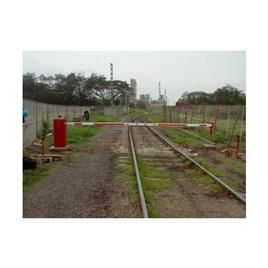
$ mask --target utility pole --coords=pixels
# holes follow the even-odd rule
[[[113,63],[110,63],[110,79],[112,82],[113,78]]]
[[[110,79],[111,83],[110,87],[111,95],[111,100],[113,106],[113,87],[112,83],[113,79],[113,63],[110,63]]]
[[[159,81],[158,85],[159,89],[159,99],[160,101],[161,89],[161,83]]]

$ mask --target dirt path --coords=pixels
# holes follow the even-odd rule
[[[105,217],[111,218],[118,217],[142,217],[139,204],[131,195],[131,191],[127,186],[124,180],[122,173],[118,168],[117,161],[121,156],[126,154],[128,149],[127,132],[127,128],[110,127],[104,129],[87,144],[83,147],[83,151],[78,152],[69,160],[59,167],[55,173],[44,180],[38,183],[28,192],[24,193],[23,202],[23,217],[69,218],[84,217],[94,218]]]

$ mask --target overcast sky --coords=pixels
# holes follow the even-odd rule
[[[135,78],[137,81],[138,95],[149,93],[154,99],[158,97],[158,82],[161,81],[162,93],[166,88],[168,98],[170,104],[174,104],[184,91],[193,91],[200,90],[210,92],[227,84],[231,84],[241,90],[246,90],[246,56],[244,51],[230,51],[226,52],[216,51],[158,51],[144,51],[140,52],[124,51],[101,51],[97,52],[79,51],[24,51],[23,56],[23,72],[33,72],[37,74],[50,74],[61,73],[80,72],[87,76],[93,73],[105,75],[109,80],[110,76],[110,63],[114,64],[114,80],[124,80],[129,82],[130,78]]]

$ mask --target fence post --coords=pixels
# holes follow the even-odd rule
[[[237,136],[236,143],[237,141],[236,148],[235,156],[237,159],[239,151],[240,147],[240,140],[241,142],[240,137],[238,134]]]
[[[213,121],[211,124],[211,127],[209,127],[209,131],[210,139],[212,139],[212,136],[214,125]]]
[[[230,115],[230,111],[231,107],[229,104],[228,109],[228,115],[226,129],[225,139],[227,139],[229,130],[229,125]]]
[[[245,108],[245,106],[242,106],[242,113],[241,117],[240,130],[240,142],[242,142],[242,137],[243,127],[243,123]]]

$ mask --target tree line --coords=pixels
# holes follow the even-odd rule
[[[245,93],[230,85],[226,85],[226,86],[219,88],[212,93],[208,93],[201,91],[187,92],[187,91],[183,93],[181,97],[177,102],[176,104],[211,104],[232,105],[238,105],[240,104],[245,105],[246,101],[246,97]]]
[[[129,85],[126,81],[116,80],[111,81],[106,79],[106,77],[102,75],[98,75],[94,73],[87,77],[82,74],[71,73],[67,75],[62,74],[58,74],[47,76],[43,74],[38,76],[34,73],[23,74],[23,97],[26,98],[52,104],[73,105],[101,105],[118,104],[124,101],[126,95],[131,95],[132,91]]]

